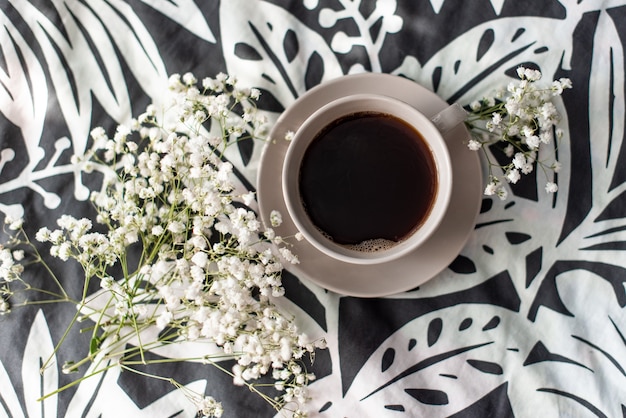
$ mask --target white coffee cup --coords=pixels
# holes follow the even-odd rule
[[[437,229],[446,213],[452,192],[452,170],[450,157],[442,133],[457,125],[465,119],[465,111],[458,105],[452,105],[430,119],[413,107],[399,100],[387,96],[371,94],[356,94],[335,100],[320,108],[307,118],[294,135],[287,151],[282,170],[282,186],[285,203],[291,218],[297,228],[308,242],[324,254],[344,262],[359,264],[372,264],[389,262],[415,250],[427,240]],[[370,237],[365,245],[355,245],[335,242],[331,237],[332,233],[325,232],[313,222],[303,202],[300,180],[303,160],[311,144],[324,128],[345,117],[362,113],[371,114],[390,115],[417,131],[426,144],[435,166],[434,172],[436,188],[426,215],[412,231],[397,241],[379,240],[375,237]],[[371,242],[383,242],[383,245],[372,247]],[[379,140],[385,141],[384,134]],[[380,217],[387,216],[381,212]]]

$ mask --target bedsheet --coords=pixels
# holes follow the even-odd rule
[[[199,78],[224,73],[237,77],[238,83],[261,90],[258,107],[273,124],[300,96],[319,85],[349,74],[385,73],[403,77],[438,95],[442,100],[466,106],[512,81],[519,65],[540,70],[545,79],[570,78],[574,87],[558,99],[565,134],[556,151],[563,168],[557,175],[558,193],[546,194],[539,173],[518,185],[507,185],[508,199],[484,196],[469,238],[453,261],[430,280],[411,290],[382,297],[355,297],[330,291],[287,268],[283,276],[288,308],[308,334],[326,338],[328,349],[318,351],[311,368],[317,379],[309,385],[309,417],[626,417],[626,203],[625,84],[626,2],[615,0],[475,0],[173,0],[6,0],[0,3],[0,208],[1,218],[23,218],[30,235],[65,213],[88,217],[93,211],[86,189],[90,184],[73,168],[71,155],[87,150],[90,130],[99,125],[108,130],[137,116],[167,88],[169,76],[191,72]],[[114,369],[72,386],[40,403],[36,399],[83,376],[85,367],[70,376],[62,373],[63,362],[85,352],[90,334],[73,330],[43,373],[38,369],[60,340],[75,307],[65,304],[30,304],[0,316],[0,416],[195,417],[196,407],[168,382]],[[246,388],[233,385],[230,376],[204,364],[182,362],[148,366],[142,371],[169,376],[201,393],[211,394],[222,403],[227,417],[267,417],[282,416]],[[228,155],[244,187],[255,192],[264,143],[253,142]],[[60,280],[75,291],[81,272],[77,265],[51,260]],[[31,273],[46,286],[42,270]],[[152,359],[165,358],[163,353],[147,353]]]

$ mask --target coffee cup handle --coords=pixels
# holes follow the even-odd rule
[[[444,134],[452,129],[465,120],[467,116],[467,113],[460,104],[454,103],[432,117],[431,121],[442,134]]]

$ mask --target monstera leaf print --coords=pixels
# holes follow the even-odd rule
[[[153,35],[135,9],[125,2],[92,0],[88,2],[51,2],[43,9],[25,1],[12,2],[12,6],[2,9],[0,17],[10,36],[2,37],[2,52],[9,67],[2,70],[1,109],[4,116],[17,127],[11,142],[2,146],[0,168],[9,163],[24,165],[19,171],[11,167],[12,172],[20,172],[18,176],[0,184],[0,193],[6,193],[26,186],[43,197],[46,208],[55,209],[61,202],[60,194],[41,187],[41,180],[74,173],[74,194],[77,199],[86,200],[89,191],[75,168],[68,164],[66,150],[79,155],[85,151],[94,119],[111,118],[111,125],[127,122],[143,110],[149,102],[160,103],[169,76],[159,47],[155,42]],[[154,0],[145,2],[175,22],[185,23],[186,29],[206,42],[214,43],[216,39],[195,2],[185,1],[174,3]],[[19,205],[2,203],[3,212],[17,218],[24,214]],[[44,125],[60,127],[57,131],[66,133],[61,137],[49,139],[44,134]],[[59,109],[55,112],[47,112],[51,95]],[[67,15],[60,26],[52,17],[56,15]],[[14,159],[15,153],[28,157]],[[44,75],[43,65],[51,70]],[[19,21],[21,25],[17,27],[12,23]],[[45,82],[50,76],[50,86]],[[23,144],[16,140],[23,137]]]
[[[465,105],[510,82],[519,64],[541,69],[545,78],[571,77],[575,87],[557,103],[567,133],[555,151],[564,168],[555,178],[560,188],[556,195],[546,195],[541,171],[511,188],[507,202],[485,198],[475,229],[462,253],[444,272],[418,289],[388,298],[360,299],[337,295],[285,272],[287,296],[283,303],[309,335],[324,335],[329,345],[311,366],[318,378],[311,386],[313,416],[564,416],[622,416],[626,402],[620,384],[625,375],[626,295],[623,259],[625,222],[624,61],[626,8],[621,0],[594,1],[560,0],[519,2],[495,0],[463,4],[442,0],[408,2],[349,0],[287,2],[282,0],[228,0],[220,2],[95,0],[35,2],[12,0],[0,9],[0,22],[7,36],[0,36],[0,111],[5,134],[0,145],[0,211],[15,218],[33,212],[45,223],[50,212],[87,198],[88,184],[69,163],[69,154],[84,152],[94,120],[108,128],[136,116],[150,101],[159,101],[169,73],[190,70],[202,77],[224,71],[237,76],[241,84],[262,89],[259,107],[271,122],[298,97],[318,84],[352,72],[383,71],[407,77],[437,93],[444,100]],[[35,399],[68,381],[59,371],[60,352],[42,375],[38,369],[53,350],[59,334],[46,307],[35,315],[24,341],[23,366],[0,365],[0,416],[194,416],[193,406],[166,381],[139,394],[137,381],[113,368],[39,404]],[[237,415],[256,410],[261,417],[275,414],[271,408],[250,402],[246,395],[235,394],[230,377],[210,373],[195,363],[166,370],[184,377],[186,386],[198,392],[219,392]],[[261,145],[244,141],[225,155],[236,166],[241,190],[254,190]],[[450,28],[451,37],[435,43],[424,39],[412,19],[429,19],[426,26],[447,24],[443,16],[458,7],[473,23],[463,29]],[[166,359],[197,353],[199,346],[166,347],[149,355]],[[23,190],[36,197],[30,203],[23,198]]]
[[[150,97],[158,98],[167,75],[157,47],[141,22],[126,3],[95,1],[89,5],[79,2],[62,3],[52,2],[49,7],[63,8],[71,18],[64,21],[64,27],[58,27],[47,15],[27,1],[14,2],[12,9],[3,9],[2,19],[11,36],[3,37],[2,52],[11,66],[2,76],[2,113],[19,128],[10,144],[3,144],[2,163],[9,162],[16,153],[26,153],[26,158],[17,159],[14,164],[23,164],[19,170],[13,169],[19,176],[0,184],[0,193],[7,193],[25,186],[42,196],[45,206],[50,209],[58,206],[62,200],[58,193],[46,190],[38,181],[70,173],[75,175],[74,193],[79,200],[87,199],[88,191],[78,173],[61,155],[68,148],[80,155],[85,151],[93,118],[94,100],[118,123],[129,121],[134,106],[131,102],[124,66],[136,75],[137,81]],[[50,94],[42,67],[42,63],[50,69],[51,84],[60,113],[46,113]],[[45,123],[63,126],[67,135],[42,142]],[[19,19],[27,25],[33,39],[24,40],[24,28],[17,28],[11,23]],[[15,205],[3,205],[7,213],[19,218],[24,213]],[[8,10],[18,16],[6,16]],[[24,139],[22,144],[17,140],[20,136]],[[89,28],[88,33],[81,28]]]
[[[283,9],[264,1],[253,0],[256,13],[252,16],[239,13],[242,8],[250,7],[251,2],[247,0],[234,0],[227,2],[222,2],[220,8],[220,20],[223,28],[238,27],[238,31],[222,30],[223,38],[224,56],[229,73],[235,74],[241,84],[258,88],[261,92],[259,107],[266,112],[270,123],[275,121],[279,113],[308,89],[322,82],[342,75],[335,56],[320,35],[308,28],[301,22]],[[248,141],[238,143],[239,149],[231,148],[226,150],[226,155],[253,186],[256,182],[257,163],[262,151],[262,144]]]
[[[333,51],[342,55],[351,53],[360,48],[363,53],[365,62],[353,64],[346,72],[351,73],[367,71],[376,72],[382,72],[381,54],[388,34],[398,33],[403,25],[403,19],[397,13],[397,4],[396,0],[371,2],[355,2],[347,0],[338,0],[342,8],[321,7],[317,1],[308,2],[308,8],[313,9],[320,6],[318,21],[322,28],[332,34],[330,45]],[[341,22],[348,20],[357,27],[356,33],[346,30]]]
[[[215,36],[212,31],[197,4],[192,0],[177,0],[175,3],[167,0],[141,0],[145,3],[153,7],[158,12],[171,19],[206,42],[212,43],[216,42]]]
[[[17,127],[11,134],[16,135],[21,135],[25,141],[24,145],[25,149],[17,148],[17,143],[12,146],[0,144],[0,172],[12,170],[15,174],[11,176],[3,176],[4,181],[0,187],[3,192],[21,187],[29,187],[41,194],[47,207],[56,207],[60,201],[59,196],[45,191],[35,182],[36,178],[29,182],[30,174],[38,163],[44,158],[45,150],[38,145],[42,134],[48,99],[48,90],[45,82],[44,71],[42,66],[22,35],[4,12],[1,16],[3,26],[10,36],[0,38],[0,46],[7,63],[7,69],[0,69],[0,75],[3,87],[0,91],[0,110],[6,119]],[[0,208],[5,213],[15,218],[22,217],[24,212],[22,206],[16,203],[2,202]],[[22,164],[21,159],[16,159],[16,155],[26,152],[30,160],[22,169],[14,169],[16,164]],[[69,147],[68,141],[58,140],[57,144],[60,149]],[[29,115],[28,123],[24,123],[24,115]],[[17,58],[22,57],[23,61]]]
[[[502,19],[480,25],[455,40],[422,65],[409,56],[394,73],[411,77],[451,101],[467,102],[493,92],[494,86],[507,85],[519,64],[541,69],[546,78],[579,76],[575,97],[567,94],[557,105],[569,132],[554,151],[566,169],[555,177],[561,190],[555,196],[544,193],[542,172],[511,189],[511,197],[505,202],[485,198],[475,231],[462,254],[444,273],[415,291],[384,300],[369,301],[321,295],[318,300],[331,312],[339,311],[338,319],[328,317],[330,358],[343,361],[333,364],[333,373],[313,384],[318,411],[329,416],[359,416],[377,409],[376,416],[395,416],[403,410],[409,415],[447,416],[459,411],[460,416],[497,409],[504,415],[533,416],[540,410],[545,416],[574,415],[612,416],[621,414],[620,402],[607,403],[606,399],[620,399],[619,388],[599,386],[606,379],[623,375],[624,326],[622,309],[626,306],[623,267],[618,263],[626,228],[620,211],[624,197],[621,157],[623,132],[617,131],[612,122],[625,119],[622,101],[614,96],[623,89],[623,35],[615,30],[624,8],[593,10],[586,5],[567,3],[565,19],[528,18]],[[598,328],[577,332],[577,322],[587,320],[589,300],[606,307],[603,318],[590,319]],[[597,44],[593,38],[581,39],[579,34],[591,28],[599,39],[612,39],[613,44]],[[535,37],[550,28],[566,35],[557,39]],[[405,312],[389,324],[390,318],[377,318],[375,312]],[[590,114],[569,113],[570,109],[590,109]],[[573,101],[588,100],[589,106],[573,106]],[[354,317],[367,329],[355,331]],[[561,233],[546,234],[546,227]],[[519,330],[519,339],[508,330]]]
[[[408,416],[485,416],[498,409],[498,416],[536,416],[539,410],[543,416],[618,416],[621,407],[618,402],[607,406],[603,399],[619,399],[621,388],[604,386],[601,376],[618,378],[625,373],[616,355],[623,351],[624,340],[611,317],[618,318],[621,314],[619,305],[615,304],[599,327],[585,335],[575,331],[577,321],[589,320],[583,304],[574,299],[579,286],[588,286],[587,303],[604,303],[611,298],[612,288],[592,286],[591,279],[569,280],[561,291],[569,303],[580,306],[575,318],[548,311],[544,314],[546,323],[534,324],[521,315],[526,306],[515,300],[498,301],[498,292],[510,293],[511,279],[501,275],[487,281],[494,294],[492,299],[476,299],[488,288],[474,289],[428,298],[394,299],[367,301],[345,298],[342,319],[350,324],[350,314],[368,320],[368,330],[352,331],[341,327],[339,345],[349,345],[348,339],[358,338],[360,346],[378,347],[364,356],[367,360],[349,383],[350,366],[342,367],[345,395],[339,390],[328,392],[328,386],[341,387],[342,382],[327,377],[312,385],[316,409],[322,412],[321,416],[369,416],[392,417],[403,411]],[[392,324],[367,312],[401,307],[405,315],[405,325],[399,318]],[[386,339],[375,336],[390,332],[394,331]],[[359,356],[353,354],[352,361],[358,362]],[[529,339],[527,335],[535,335],[537,339]]]
[[[138,417],[153,417],[165,413],[169,416],[183,415],[188,416],[195,414],[195,407],[174,391],[144,408],[139,408],[119,385],[120,368],[112,368],[80,382],[65,412],[59,409],[59,396],[55,393],[60,385],[60,371],[48,323],[44,314],[40,309],[36,314],[29,330],[22,363],[22,380],[29,383],[23,386],[23,394],[19,395],[15,391],[19,386],[13,386],[4,366],[0,362],[0,416],[17,418],[22,417],[39,417],[64,416],[68,417],[83,416],[115,417],[132,411],[132,415]],[[203,393],[207,381],[200,380],[187,384],[186,388],[197,393]],[[95,370],[95,366],[86,371],[85,376],[91,376]],[[45,397],[42,402],[38,399]]]
[[[54,394],[42,402],[38,402],[39,398],[55,391],[58,386],[59,373],[57,367],[48,367],[42,370],[41,368],[53,352],[54,347],[42,312],[40,311],[36,316],[31,326],[25,350],[22,371],[22,380],[36,382],[40,384],[31,386],[24,391],[24,397],[25,409],[22,409],[18,395],[10,391],[11,385],[5,370],[0,363],[0,377],[3,381],[2,390],[5,401],[7,415],[16,417],[23,416],[35,417],[40,416],[55,416],[57,407],[58,397]]]
[[[579,20],[516,17],[500,19],[480,25],[465,33],[462,37],[451,42],[420,68],[418,64],[409,65],[413,60],[405,61],[405,65],[396,71],[408,75],[417,74],[417,81],[437,93],[448,101],[466,104],[485,95],[493,95],[495,88],[505,86],[510,82],[516,68],[521,65],[535,64],[547,78],[569,68],[572,51],[572,36]],[[555,30],[565,35],[560,37],[548,38],[541,35],[549,30]],[[456,60],[439,60],[437,56],[453,56]]]
[[[97,374],[82,381],[68,406],[65,417],[85,416],[92,417],[112,418],[128,414],[138,417],[175,416],[194,416],[196,412],[195,405],[183,396],[180,396],[182,391],[187,391],[191,393],[204,393],[206,385],[206,380],[197,380],[186,384],[184,388],[177,390],[172,386],[169,392],[148,405],[137,405],[136,400],[129,396],[129,390],[120,384],[122,371],[118,368],[114,367],[102,373]],[[84,375],[89,376],[94,372],[94,368],[89,368]]]
[[[239,27],[240,31],[223,31],[224,35],[223,43],[228,71],[233,73],[246,84],[256,86],[262,90],[268,92],[275,101],[268,110],[281,111],[307,90],[320,83],[343,75],[333,52],[326,43],[323,37],[306,26],[294,16],[288,13],[284,9],[264,1],[254,0],[256,13],[252,16],[246,15],[236,12],[243,7],[249,7],[250,0],[235,0],[222,3],[220,10],[222,25],[226,27]]]
[[[555,285],[557,277],[562,273],[573,270],[591,271],[611,282],[618,302],[623,308],[625,301],[621,281],[615,282],[613,271],[622,269],[616,263],[615,252],[623,240],[624,220],[610,211],[623,194],[623,183],[617,183],[621,158],[619,151],[622,147],[622,136],[617,135],[610,120],[624,120],[624,109],[608,99],[616,87],[623,85],[623,78],[609,77],[607,84],[605,71],[591,71],[602,58],[611,60],[607,49],[603,46],[596,47],[590,39],[586,45],[579,43],[573,54],[572,65],[577,73],[589,73],[591,82],[589,86],[582,85],[575,99],[568,95],[564,96],[563,123],[568,126],[571,137],[563,140],[556,151],[562,163],[569,169],[557,176],[561,191],[553,198],[541,190],[541,175],[537,174],[537,184],[513,191],[521,197],[504,204],[488,200],[469,248],[490,258],[488,274],[507,269],[513,277],[519,277],[528,295],[537,294],[535,301],[529,309],[528,319],[535,320],[539,306],[545,306],[567,315],[568,311],[559,300]],[[583,18],[580,24],[597,24],[597,31],[614,30],[613,20],[603,12]],[[566,113],[571,100],[587,100],[593,115]],[[511,247],[524,256],[519,263],[498,256],[498,248]],[[610,115],[605,126],[592,131],[591,121],[597,121],[596,114]],[[560,234],[541,234],[547,224],[560,230]],[[590,55],[592,50],[599,55]],[[612,251],[597,251],[604,248]],[[566,260],[579,260],[573,263]]]

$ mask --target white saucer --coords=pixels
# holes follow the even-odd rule
[[[461,251],[474,227],[482,198],[482,174],[478,154],[468,149],[465,142],[469,139],[469,131],[461,124],[445,135],[453,165],[453,191],[448,211],[440,227],[427,242],[414,252],[395,261],[374,265],[359,265],[338,261],[322,253],[305,241],[288,240],[294,245],[292,249],[301,262],[297,265],[285,264],[286,268],[301,278],[305,278],[327,289],[341,294],[360,297],[379,297],[413,289],[435,276],[450,264]],[[406,102],[430,117],[447,107],[447,103],[435,94],[414,82],[404,78],[387,74],[367,73],[340,77],[313,88],[297,99],[278,119],[271,133],[272,142],[266,144],[261,157],[258,175],[258,197],[261,219],[269,226],[269,213],[276,209],[282,214],[283,224],[275,229],[277,234],[289,238],[298,232],[290,218],[284,202],[281,187],[281,179],[283,160],[289,144],[284,138],[287,131],[296,131],[306,118],[320,107],[333,100],[350,94],[367,93],[387,95]]]

